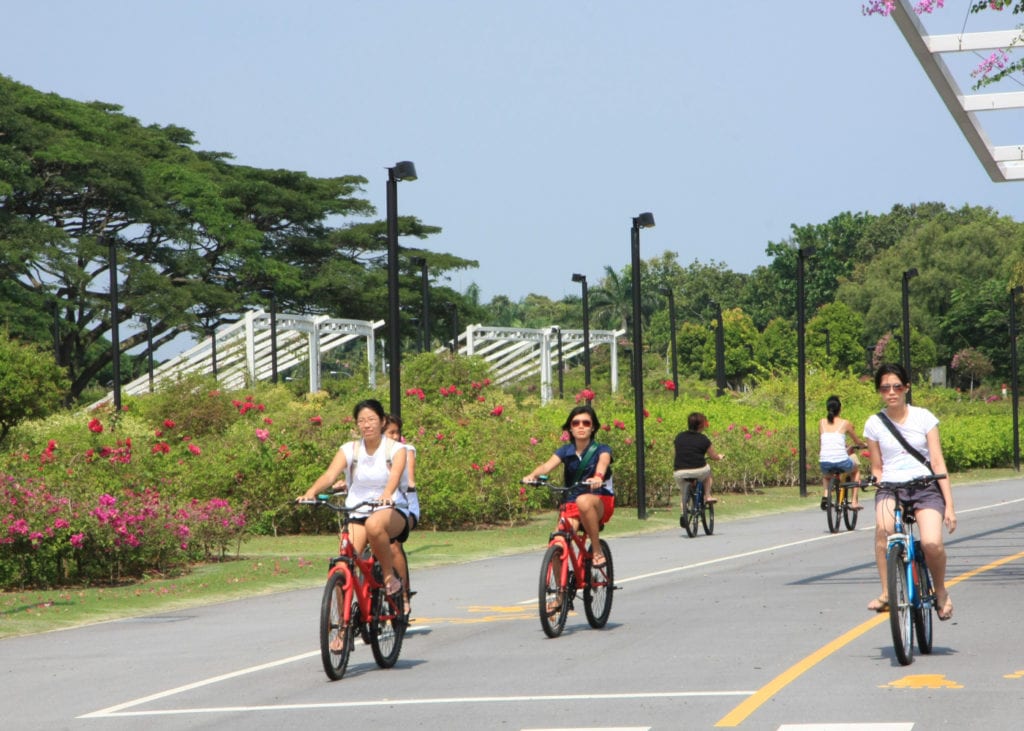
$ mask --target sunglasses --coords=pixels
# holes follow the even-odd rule
[[[890,391],[897,394],[902,393],[907,387],[903,384],[896,383],[898,384],[884,384],[880,385],[878,389],[880,393],[886,393]]]
[[[588,419],[574,419],[570,422],[572,427],[577,427],[579,426],[588,427],[592,426],[592,421]]]

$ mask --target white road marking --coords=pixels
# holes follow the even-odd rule
[[[841,723],[837,724],[786,724],[778,727],[778,731],[911,731],[914,723]]]
[[[254,712],[277,710],[343,709],[427,705],[484,704],[500,703],[604,701],[739,696],[751,696],[754,691],[746,690],[724,691],[694,691],[593,694],[578,694],[519,696],[492,696],[404,699],[385,699],[365,701],[343,701],[328,703],[183,708],[147,711],[143,710],[132,711],[124,709],[240,675],[319,654],[318,651],[285,660],[213,678],[83,715],[77,718],[96,718],[187,715],[196,714]]]

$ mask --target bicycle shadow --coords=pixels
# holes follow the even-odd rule
[[[878,647],[879,653],[882,658],[890,660],[890,664],[895,668],[912,668],[920,659],[930,657],[951,657],[959,654],[959,652],[953,648],[944,646],[933,646],[931,653],[921,653],[919,648],[915,645],[914,662],[909,665],[901,665],[891,644]]]

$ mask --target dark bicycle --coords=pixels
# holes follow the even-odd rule
[[[569,496],[574,492],[591,489],[587,483],[565,486],[552,485],[542,478],[524,484],[549,488],[558,498],[559,516],[556,529],[550,536],[548,547],[543,557],[539,583],[538,604],[541,624],[546,636],[553,638],[561,634],[578,591],[582,590],[586,617],[591,626],[598,629],[604,627],[610,615],[615,586],[612,554],[606,540],[599,539],[605,562],[599,566],[593,566],[592,549],[582,529],[574,530],[566,511]]]
[[[714,504],[705,500],[704,482],[695,478],[687,478],[684,482],[682,501],[682,513],[680,517],[680,526],[685,528],[688,536],[692,538],[698,534],[698,519],[702,525],[706,535],[712,535],[714,530]]]
[[[832,469],[827,473],[830,477],[826,498],[825,506],[829,531],[834,534],[840,530],[840,517],[848,530],[854,530],[857,523],[859,511],[852,506],[851,496],[853,488],[859,487],[860,483],[852,482],[840,482],[845,473],[842,469]]]

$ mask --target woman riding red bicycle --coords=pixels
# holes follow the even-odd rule
[[[605,561],[599,536],[600,527],[609,521],[614,511],[615,502],[611,467],[612,457],[611,447],[597,442],[594,437],[601,426],[595,411],[590,405],[581,405],[572,409],[562,428],[570,437],[570,442],[557,449],[551,457],[523,478],[523,482],[534,482],[539,475],[548,473],[560,464],[564,464],[565,476],[563,481],[566,486],[586,482],[590,487],[590,491],[569,495],[566,513],[577,529],[581,523],[593,549],[593,565],[599,568]]]

